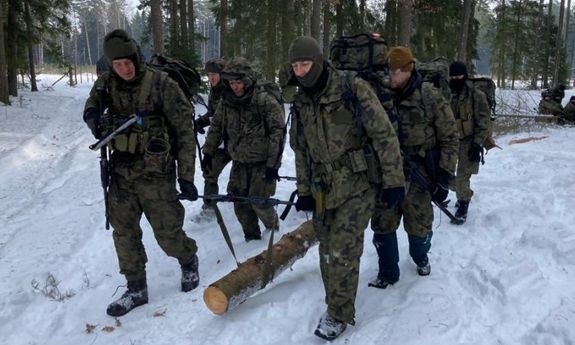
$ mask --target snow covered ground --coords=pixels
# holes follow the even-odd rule
[[[220,317],[211,313],[202,301],[203,289],[233,269],[235,265],[215,221],[197,225],[189,220],[200,211],[200,202],[186,203],[185,231],[199,243],[201,287],[187,294],[179,291],[179,268],[177,262],[164,254],[154,240],[148,222],[142,221],[149,262],[147,267],[150,303],[134,310],[117,321],[105,314],[106,305],[122,293],[123,277],[119,275],[110,231],[104,230],[104,212],[97,153],[87,149],[93,139],[80,118],[90,84],[70,88],[61,81],[53,89],[32,93],[23,91],[12,107],[0,107],[0,345],[154,344],[325,344],[312,333],[325,307],[316,248],[239,307]],[[400,229],[401,281],[384,291],[367,287],[367,282],[377,273],[377,257],[371,242],[371,230],[367,229],[357,302],[356,327],[350,327],[334,344],[475,344],[562,345],[575,343],[575,211],[575,128],[548,126],[533,131],[498,137],[502,149],[489,152],[480,174],[471,181],[475,193],[467,223],[457,227],[435,209],[434,236],[431,252],[432,275],[419,278],[408,255],[406,234]],[[230,204],[220,205],[241,261],[264,250],[267,240],[246,243]],[[40,291],[50,284],[49,278],[54,277],[64,301],[51,300]],[[307,218],[294,210],[280,228],[285,234]],[[293,152],[287,147],[280,175],[294,175]],[[295,187],[293,182],[280,181],[276,197],[285,200]],[[531,136],[547,138],[522,144],[509,144],[511,140]],[[58,76],[41,76],[40,85],[49,85]],[[196,186],[204,186],[200,174],[196,175]],[[221,180],[221,189],[228,177],[227,169]]]

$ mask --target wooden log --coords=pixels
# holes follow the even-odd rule
[[[237,306],[243,302],[255,292],[262,289],[266,280],[266,274],[273,272],[274,277],[288,268],[297,260],[305,255],[308,249],[317,243],[317,239],[313,228],[312,221],[310,220],[303,223],[295,230],[282,236],[282,238],[273,245],[272,252],[271,267],[267,269],[267,250],[254,257],[248,259],[237,268],[217,281],[211,284],[204,292],[203,298],[205,303],[210,310],[217,315],[221,315]]]

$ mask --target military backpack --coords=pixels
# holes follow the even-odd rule
[[[450,91],[448,76],[449,78],[449,62],[447,58],[443,57],[438,57],[428,62],[421,62],[417,61],[415,65],[416,69],[422,76],[424,82],[428,82],[432,84],[439,89],[444,98],[449,101],[451,98],[451,89]]]
[[[166,72],[170,78],[177,82],[177,83],[187,98],[189,100],[199,92],[201,84],[201,77],[197,70],[191,66],[185,61],[173,58],[167,57],[161,54],[154,54],[151,58],[148,64],[151,68],[161,71]]]
[[[483,92],[486,96],[488,104],[493,116],[495,115],[496,101],[495,95],[496,85],[494,81],[490,78],[486,77],[471,77],[467,80],[471,81],[474,86],[479,90]]]

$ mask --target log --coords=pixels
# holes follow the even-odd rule
[[[264,288],[267,281],[266,276],[269,272],[273,272],[274,277],[290,267],[297,260],[301,258],[307,253],[308,249],[317,243],[317,239],[313,228],[312,221],[310,220],[301,224],[297,229],[282,236],[282,238],[274,244],[272,249],[271,266],[269,270],[267,263],[267,250],[254,257],[250,258],[241,264],[234,270],[209,286],[205,289],[203,297],[206,305],[214,314],[221,315],[239,305],[256,292]]]
[[[529,137],[525,138],[515,139],[510,140],[509,145],[526,143],[528,142],[542,140],[547,138],[549,136],[542,136],[540,137]]]

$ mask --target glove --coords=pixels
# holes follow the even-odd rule
[[[212,156],[208,154],[204,154],[203,159],[204,168],[206,173],[210,172],[212,169]]]
[[[388,205],[389,207],[394,208],[401,204],[405,197],[405,187],[391,187],[393,188],[388,188],[380,190],[380,200]]]
[[[102,135],[100,128],[100,112],[95,108],[89,108],[84,114],[84,120],[87,125],[96,139],[100,139]]]
[[[300,196],[298,194],[298,198],[295,205],[296,211],[313,211],[314,209],[315,203],[314,199],[312,195]]]
[[[432,200],[439,203],[443,202],[447,198],[449,190],[449,182],[453,176],[441,168],[437,173],[437,177],[435,185],[431,195]]]
[[[480,162],[481,158],[481,156],[483,153],[483,147],[477,143],[473,143],[470,148],[468,152],[468,157],[470,161],[475,162]]]
[[[178,178],[178,185],[179,183],[181,193],[178,195],[179,199],[183,199],[191,201],[194,201],[198,199],[198,193],[197,189],[194,184],[194,183],[181,178]]]
[[[201,134],[205,134],[205,132],[204,128],[210,125],[210,121],[208,116],[199,116],[198,118],[194,120],[194,127],[196,131],[197,132]]]
[[[265,176],[265,178],[266,182],[270,183],[274,181],[275,180],[279,181],[280,180],[278,172],[278,169],[277,169],[266,167]]]

